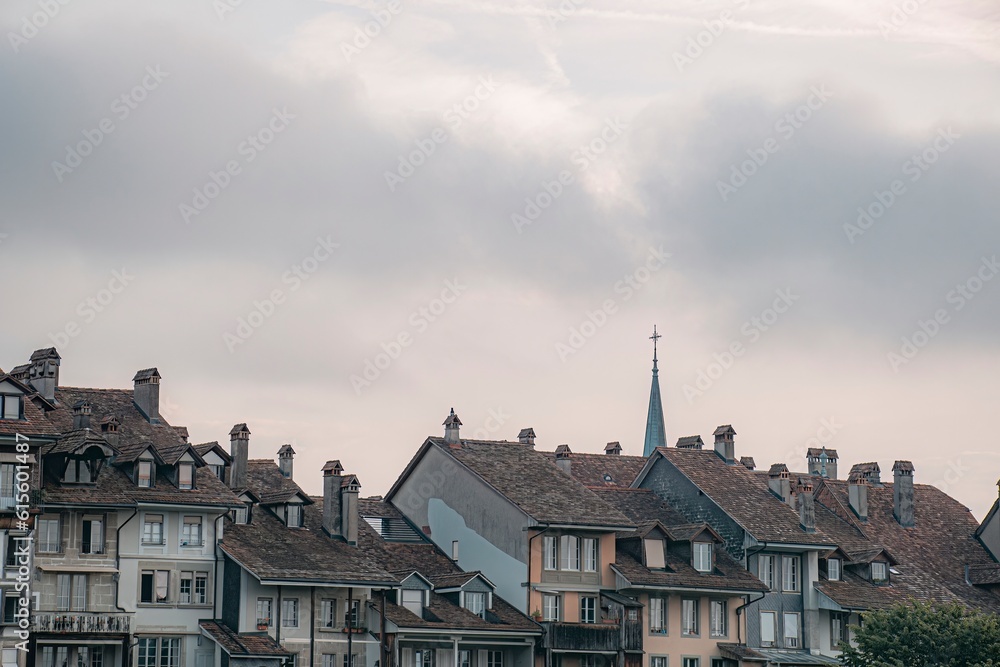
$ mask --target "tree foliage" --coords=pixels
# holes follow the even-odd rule
[[[1000,667],[1000,616],[972,611],[959,604],[936,604],[913,602],[897,605],[889,609],[864,613],[862,628],[855,628],[856,646],[843,645],[842,663],[849,667]]]

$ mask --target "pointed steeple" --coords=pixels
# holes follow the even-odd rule
[[[657,333],[654,325],[654,333],[650,338],[654,343],[654,353],[652,373],[652,380],[648,410],[644,446],[644,456],[650,456],[656,447],[666,447],[666,437],[663,411],[658,380],[657,354],[656,347],[657,342],[662,336]]]

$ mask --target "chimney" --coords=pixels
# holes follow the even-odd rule
[[[118,429],[120,425],[118,418],[112,415],[108,415],[101,422],[101,429],[103,437],[108,441],[108,443],[117,448],[119,444],[119,436]]]
[[[156,368],[151,368],[138,371],[133,378],[134,386],[133,402],[150,424],[158,424],[160,416],[158,411],[159,397],[159,385],[161,377]]]
[[[85,400],[81,400],[74,404],[72,409],[73,419],[73,429],[89,429],[91,420],[91,404]]]
[[[770,490],[784,502],[790,505],[794,508],[791,492],[790,474],[786,465],[781,463],[771,465],[768,474],[768,486]]]
[[[293,479],[293,458],[295,453],[290,444],[285,444],[278,450],[279,468],[284,477],[289,479]]]
[[[61,358],[55,347],[35,350],[30,357],[30,366],[28,380],[29,384],[42,396],[49,401],[55,401],[55,392],[59,382],[59,368]]]
[[[451,558],[456,564],[459,560],[459,540],[452,540],[452,551]]]
[[[450,414],[443,423],[445,427],[445,434],[444,439],[447,444],[454,446],[460,446],[460,426],[463,424],[455,413],[454,408],[451,408]]]
[[[753,457],[745,456],[740,458],[740,464],[747,468],[749,470],[753,471],[756,467],[755,461]]]
[[[534,448],[535,440],[535,433],[532,427],[521,429],[518,435],[518,441],[522,444],[528,445]]]
[[[880,468],[877,462],[858,463],[852,467],[848,477],[849,481],[852,477],[859,478],[863,478],[870,486],[882,486],[880,476]]]
[[[341,489],[343,468],[337,459],[326,463],[322,468],[323,478],[323,527],[326,533],[331,536],[340,536],[342,531]]]
[[[849,503],[852,510],[862,521],[867,521],[868,513],[868,482],[864,474],[856,470],[856,465],[848,476],[848,487]]]
[[[809,533],[816,532],[815,502],[812,481],[808,478],[799,478],[798,499],[800,518],[800,524],[804,531]]]
[[[715,437],[715,450],[718,456],[724,460],[728,466],[736,463],[734,445],[734,436],[737,434],[731,425],[721,425],[712,433]]]
[[[899,524],[904,527],[913,527],[915,523],[914,488],[913,478],[914,468],[912,462],[898,459],[893,466],[894,480],[893,494],[894,498],[894,516]]]
[[[571,475],[571,463],[570,459],[571,453],[570,447],[566,444],[562,444],[556,448],[555,453],[556,465],[564,472],[569,475]]]
[[[359,501],[360,483],[356,475],[345,475],[342,479],[340,492],[341,496],[341,525],[344,539],[351,545],[357,545],[358,539]]]
[[[604,450],[606,455],[616,456],[620,456],[622,451],[622,447],[618,441],[608,442]]]
[[[683,449],[702,449],[704,445],[703,441],[700,435],[696,435],[692,436],[687,436],[679,438],[676,444],[676,448]]]
[[[807,452],[807,458],[809,474],[835,480],[837,479],[837,468],[838,454],[836,450],[824,447],[820,448],[809,448]]]
[[[247,485],[247,472],[248,450],[250,431],[245,423],[235,424],[230,432],[231,440],[231,447],[230,454],[232,458],[229,481],[229,486],[234,489],[244,489]]]

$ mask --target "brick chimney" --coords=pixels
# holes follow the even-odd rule
[[[695,435],[693,436],[687,436],[679,438],[676,444],[676,448],[683,449],[695,449],[702,450],[704,443],[700,435]]]
[[[160,417],[158,409],[159,401],[159,386],[161,377],[156,368],[149,368],[138,371],[133,378],[134,387],[133,402],[150,424],[159,424]]]
[[[522,444],[528,445],[534,448],[536,435],[532,427],[527,428],[521,429],[518,435],[518,441]]]
[[[323,478],[323,528],[328,535],[338,537],[342,535],[341,489],[343,468],[337,459],[326,463],[322,468]]]
[[[852,468],[848,478],[848,494],[849,504],[853,512],[863,521],[867,521],[868,513],[868,480],[862,472]]]
[[[234,489],[245,489],[247,485],[247,471],[248,451],[250,431],[245,423],[235,424],[230,432],[231,440],[231,464],[229,482],[229,486]]]
[[[721,425],[712,433],[715,437],[715,450],[718,456],[724,460],[728,466],[736,463],[734,441],[735,431],[731,425]]]
[[[800,478],[798,489],[798,501],[800,517],[800,524],[804,531],[810,533],[815,532],[816,528],[815,505],[814,493],[812,481],[808,478]]]
[[[562,444],[557,447],[555,451],[555,459],[556,465],[568,475],[572,474],[570,455],[571,457],[571,451],[568,444]]]
[[[460,446],[460,427],[462,423],[452,407],[450,413],[443,423],[445,427],[445,433],[444,438],[445,442],[452,446]]]
[[[72,409],[73,419],[73,429],[89,429],[91,421],[91,404],[85,400],[81,400],[74,404]]]
[[[808,468],[810,475],[819,476],[833,480],[837,480],[837,470],[838,452],[834,449],[823,448],[808,448],[807,455]]]
[[[351,545],[356,545],[358,541],[359,500],[360,483],[356,475],[344,475],[341,484],[341,526],[344,539]]]
[[[790,474],[786,465],[781,463],[771,465],[768,474],[768,486],[771,491],[784,502],[788,504],[794,508],[794,502],[792,498]]]
[[[915,522],[914,485],[913,479],[914,469],[912,462],[904,460],[898,460],[893,465],[894,480],[893,492],[894,500],[894,516],[899,524],[904,527],[913,527]]]
[[[59,369],[61,358],[56,349],[52,347],[37,350],[32,353],[29,364],[28,382],[41,396],[50,401],[55,401],[55,391],[59,383]]]
[[[622,448],[619,442],[614,441],[606,444],[604,451],[606,455],[617,456],[621,456]]]
[[[293,460],[295,453],[290,444],[285,444],[278,450],[279,468],[284,477],[289,479],[293,479]]]

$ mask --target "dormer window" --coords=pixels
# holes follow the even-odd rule
[[[888,564],[884,562],[871,562],[871,580],[875,583],[884,583],[889,580]]]
[[[193,463],[180,463],[178,466],[178,487],[181,489],[194,489],[194,471],[195,467]]]
[[[286,511],[286,525],[289,527],[301,527],[302,523],[301,518],[301,506],[296,504],[288,504]]]
[[[22,397],[18,395],[5,394],[0,396],[0,418],[7,420],[22,420]]]
[[[151,488],[153,484],[154,465],[152,461],[148,460],[143,460],[138,462],[137,485],[142,488]]]
[[[485,618],[486,602],[487,593],[483,592],[464,592],[464,605],[467,610],[481,617]]]
[[[410,611],[418,617],[422,617],[422,613],[424,602],[424,592],[421,590],[411,590],[403,589],[401,592],[401,606]]]
[[[663,540],[654,538],[646,538],[643,541],[647,569],[665,569],[665,561],[664,544]]]
[[[208,466],[211,472],[221,481],[225,482],[225,465],[221,464],[212,464]]]
[[[840,558],[830,558],[827,562],[827,576],[829,581],[841,581],[841,569],[842,563]]]
[[[696,542],[692,544],[693,562],[693,567],[700,572],[710,572],[713,570],[712,559],[712,544],[705,542]]]
[[[93,481],[89,461],[77,458],[70,458],[67,462],[67,466],[62,480],[66,483],[90,483]]]

